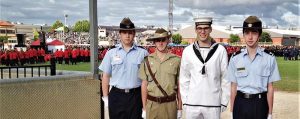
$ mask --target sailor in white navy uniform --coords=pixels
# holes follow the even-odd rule
[[[262,32],[262,24],[260,20],[255,16],[250,16],[243,22],[243,33],[246,44],[246,49],[237,54],[231,58],[228,68],[226,79],[231,82],[231,108],[233,119],[272,119],[272,115],[274,92],[272,83],[276,81],[280,80],[280,77],[275,57],[263,51],[263,48],[259,47],[258,44],[259,37]]]
[[[212,21],[212,17],[201,17],[199,18],[195,18],[195,31],[197,35],[196,41],[192,44],[186,47],[183,52],[181,63],[179,80],[180,84],[180,89],[182,100],[184,107],[186,119],[220,119],[220,115],[226,108],[229,101],[230,93],[230,82],[224,79],[228,63],[228,59],[226,49],[221,45],[217,43],[209,36],[212,31],[212,26],[211,28]]]

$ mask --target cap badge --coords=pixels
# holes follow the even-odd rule
[[[253,24],[249,23],[251,24],[248,24],[248,27],[252,27]]]

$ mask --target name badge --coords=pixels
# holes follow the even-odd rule
[[[121,59],[121,57],[117,55],[116,54],[113,58],[114,61],[120,61]]]
[[[236,69],[238,70],[236,71],[240,72],[245,71],[245,67],[241,67]]]

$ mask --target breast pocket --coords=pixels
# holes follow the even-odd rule
[[[119,71],[122,67],[123,61],[121,60],[115,60],[117,61],[112,61],[111,66],[112,64],[112,70],[115,71]]]
[[[268,79],[270,75],[270,71],[268,70],[263,70],[259,72],[257,72],[257,74],[258,76],[263,79],[266,80]]]
[[[177,68],[179,68],[172,65],[171,65],[169,66],[164,67],[164,72],[166,72],[167,76],[171,79],[175,79],[177,75]]]
[[[238,78],[244,78],[248,76],[248,72],[246,71],[239,71],[235,73],[235,76]]]
[[[236,79],[237,79],[237,83],[240,85],[246,85],[247,81],[247,79],[246,79],[248,75],[248,71],[244,70],[245,71],[239,71],[235,73]]]
[[[131,64],[133,68],[138,68],[139,69],[140,68],[140,64],[142,63],[139,62],[132,62]]]

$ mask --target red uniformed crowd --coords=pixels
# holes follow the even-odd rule
[[[26,64],[35,64],[44,63],[51,60],[51,56],[53,56],[58,64],[70,64],[75,65],[79,62],[89,62],[90,60],[90,49],[87,47],[73,47],[69,46],[64,50],[62,49],[58,50],[58,49],[53,53],[49,53],[47,54],[44,49],[40,48],[34,49],[36,48],[27,48],[27,50],[23,51],[22,48],[19,52],[17,49],[9,50],[0,50],[0,61],[1,65],[12,66],[22,66]],[[170,52],[177,55],[181,58],[184,47],[185,46],[178,46],[176,47],[170,47]],[[106,53],[110,48],[106,47],[100,47],[98,51],[98,60],[102,60],[104,57]],[[235,52],[240,50],[240,47],[237,47],[230,46],[226,47],[228,54],[229,57]],[[149,53],[153,53],[155,51],[155,47],[151,46],[144,46],[144,47]]]
[[[17,66],[26,64],[43,63],[45,62],[45,50],[40,48],[36,49],[32,48],[29,48],[25,51],[24,52],[22,48],[19,52],[15,47],[15,49],[9,50],[3,50],[5,51],[0,50],[0,59],[1,65],[12,66]]]

